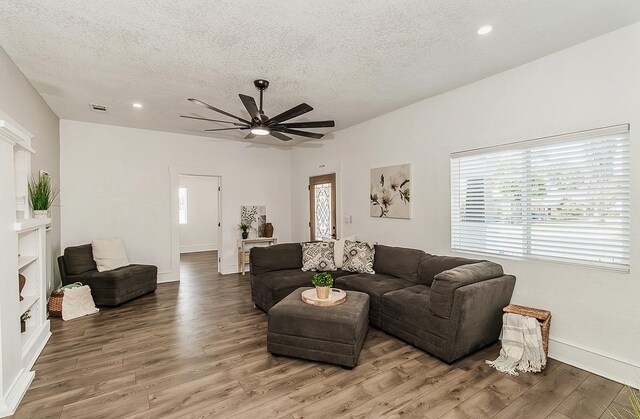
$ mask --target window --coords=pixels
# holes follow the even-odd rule
[[[183,186],[179,186],[179,201],[178,205],[179,209],[179,224],[187,224],[187,188]]]
[[[506,145],[451,154],[451,232],[452,250],[550,260],[629,270],[629,125],[611,127]]]

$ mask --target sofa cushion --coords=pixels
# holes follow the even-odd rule
[[[334,242],[310,242],[308,243],[301,243],[302,251],[302,271],[336,271],[336,266],[334,260]]]
[[[410,281],[416,285],[418,281],[418,273],[421,259],[425,252],[421,250],[406,248],[381,245],[375,245],[375,256],[373,268],[376,273],[381,273],[390,275]]]
[[[284,244],[279,244],[267,247],[253,247],[250,251],[251,273],[257,275],[266,272],[291,269],[300,269],[302,266],[302,249],[299,243],[286,243]]]
[[[91,243],[79,246],[67,247],[64,251],[64,266],[65,270],[68,275],[75,275],[97,269],[96,264],[93,258]]]
[[[126,254],[124,247],[120,239],[117,238],[112,240],[92,240],[92,249],[93,257],[96,263],[97,269],[99,272],[103,272],[115,269],[129,265],[129,261]]]
[[[67,283],[80,282],[90,287],[94,300],[97,305],[117,305],[136,297],[155,291],[157,287],[157,266],[147,265],[132,264],[127,266],[104,272],[100,272],[96,270],[88,271],[78,275],[67,275]]]
[[[379,311],[382,307],[381,302],[381,298],[385,293],[408,287],[415,285],[410,282],[400,278],[385,274],[354,274],[338,278],[335,282],[335,287],[340,289],[358,291],[367,293],[371,298],[370,303],[371,309]]]
[[[435,276],[444,271],[455,268],[459,266],[480,262],[480,260],[469,259],[460,257],[440,256],[424,253],[421,257],[418,273],[418,283],[431,286]]]
[[[346,271],[362,273],[374,274],[373,266],[375,254],[375,244],[345,240],[344,253],[344,259],[342,269]]]
[[[463,265],[443,272],[435,276],[431,289],[431,296],[429,305],[430,310],[440,317],[449,318],[451,314],[453,306],[453,302],[456,290],[461,287],[490,279],[500,277],[504,274],[502,266],[496,263],[487,261],[482,261],[474,264]]]

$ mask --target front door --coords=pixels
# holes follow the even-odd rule
[[[310,241],[321,240],[324,238],[336,238],[336,175],[334,173],[309,178],[310,214]]]

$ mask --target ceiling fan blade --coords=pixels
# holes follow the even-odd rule
[[[189,98],[188,100],[194,103],[198,104],[216,112],[220,113],[226,116],[231,117],[245,123],[250,125],[252,123],[251,122],[224,111],[216,108],[195,98]]]
[[[250,132],[248,135],[244,137],[245,140],[250,139],[252,139],[256,137],[256,135]]]
[[[260,123],[262,120],[256,103],[254,98],[250,96],[239,94],[241,100],[251,117],[255,122]]]
[[[331,127],[335,127],[335,122],[331,120],[324,121],[299,122],[284,123],[273,125],[274,128],[282,128],[286,129],[291,128],[314,128]]]
[[[229,130],[242,130],[250,128],[248,126],[246,127],[226,128],[216,129],[209,129],[203,130],[206,132],[222,131]]]
[[[280,140],[285,141],[289,141],[293,139],[279,132],[271,130],[270,135]]]
[[[271,126],[275,125],[304,114],[313,110],[311,106],[305,103],[301,104],[284,112],[276,116],[269,119],[265,124]]]
[[[181,118],[185,118],[199,120],[215,122],[222,123],[227,123],[237,125],[243,125],[235,122],[219,120],[206,118],[200,117],[191,116],[185,115],[180,115]]]
[[[280,131],[285,133],[317,139],[323,138],[324,134],[314,133],[305,131],[295,130],[280,128],[272,128],[272,134],[274,130]]]

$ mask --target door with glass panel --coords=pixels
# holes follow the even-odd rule
[[[321,240],[324,238],[336,238],[336,175],[334,173],[309,178],[310,214],[310,241]]]

